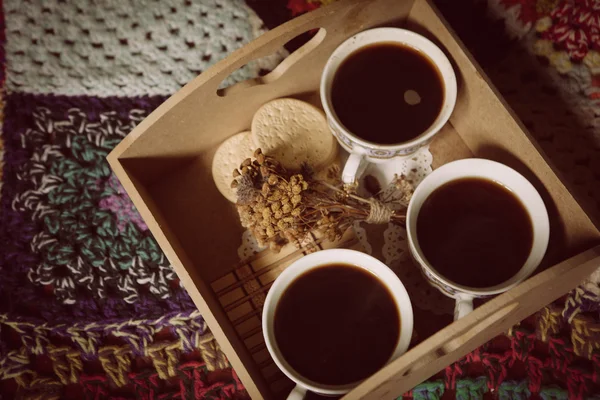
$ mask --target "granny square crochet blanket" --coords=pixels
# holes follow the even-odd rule
[[[0,0],[0,399],[152,399],[247,398],[247,393],[159,247],[104,159],[111,149],[157,106],[209,66],[272,27],[332,0],[102,0]],[[548,155],[565,174],[592,213],[599,213],[600,199],[600,0],[466,0],[460,3],[440,0],[436,3]],[[600,274],[594,274],[561,300],[547,307],[403,395],[414,399],[526,399],[600,398]],[[295,45],[247,65],[232,75],[229,83],[250,78],[274,68]]]

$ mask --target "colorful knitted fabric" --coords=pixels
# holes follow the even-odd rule
[[[199,392],[217,398],[229,397],[242,388],[231,371],[218,373],[209,372],[229,367],[227,361],[157,245],[106,164],[105,156],[145,115],[165,99],[160,97],[135,99],[46,96],[8,92],[5,99],[3,130],[4,155],[0,234],[3,245],[1,257],[0,352],[0,393],[22,398],[108,398],[114,395],[171,398],[194,398]]]
[[[236,0],[212,0],[176,2],[132,1],[75,2],[6,0],[1,4],[0,59],[2,130],[0,150],[1,169],[0,226],[0,398],[55,399],[112,398],[181,399],[245,397],[243,387],[174,272],[105,160],[108,153],[143,119],[176,90],[211,64],[258,36],[264,29],[260,18],[244,2]],[[272,69],[286,52],[282,51],[246,66],[235,73],[231,81],[254,77],[263,69]]]
[[[0,149],[0,399],[130,399],[182,399],[246,397],[244,389],[159,248],[106,163],[105,155],[140,121],[171,94],[211,64],[258,35],[263,30],[261,18],[270,29],[293,15],[320,6],[318,1],[286,0],[248,1],[257,13],[240,0],[66,2],[61,0],[35,1],[4,0],[0,8],[0,119],[2,126]],[[596,0],[491,0],[458,9],[453,1],[439,0],[439,6],[542,145],[596,207],[600,202],[600,185],[589,184],[600,178],[598,128],[597,25],[600,19]],[[405,395],[417,399],[541,398],[545,400],[593,398],[599,392],[600,304],[599,276],[593,276],[579,288],[512,329],[508,336],[499,336]],[[274,67],[284,54],[285,50],[238,70],[232,80],[244,79]]]

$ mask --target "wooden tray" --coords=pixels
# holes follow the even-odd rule
[[[435,41],[453,62],[459,85],[457,103],[451,119],[433,143],[434,167],[455,159],[475,156],[493,159],[515,168],[527,177],[541,193],[551,216],[551,243],[541,271],[512,290],[489,301],[464,318],[431,335],[348,394],[347,398],[390,398],[400,395],[491,338],[570,290],[600,265],[600,232],[551,167],[523,126],[509,109],[435,8],[426,0],[343,0],[293,20],[265,34],[204,72],[169,99],[134,129],[108,157],[109,162],[168,258],[252,397],[279,397],[263,376],[260,366],[221,303],[223,292],[211,285],[239,268],[236,251],[242,232],[235,210],[216,190],[211,175],[212,156],[218,145],[229,136],[249,128],[253,114],[264,102],[281,97],[296,97],[318,104],[318,85],[322,69],[331,52],[344,40],[359,31],[378,26],[402,26],[419,32]],[[270,54],[298,35],[319,28],[318,33],[308,43],[288,57],[271,74],[223,89],[218,88],[227,76],[250,61]]]

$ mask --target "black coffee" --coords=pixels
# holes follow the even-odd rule
[[[341,385],[356,382],[366,378],[385,365],[393,353],[400,336],[400,316],[392,295],[376,276],[361,268],[344,264],[330,264],[312,270],[298,277],[286,290],[276,306],[274,321],[275,340],[284,359],[301,375],[318,383],[330,385]]]
[[[391,42],[377,44],[360,49],[350,55],[337,70],[332,87],[332,105],[339,120],[350,132],[369,142],[380,144],[395,144],[405,142],[415,138],[425,132],[433,123],[440,113],[444,100],[444,88],[440,72],[429,58],[414,48]]]
[[[475,178],[466,178],[450,182],[435,190],[425,201],[417,216],[417,238],[422,251],[428,262],[442,275],[455,283],[471,287],[482,288],[490,287],[504,282],[516,274],[523,266],[531,251],[533,240],[533,229],[530,216],[520,201],[510,190],[499,184],[490,180]]]

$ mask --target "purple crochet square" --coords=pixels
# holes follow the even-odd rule
[[[170,265],[110,169],[104,157],[130,130],[163,101],[163,97],[148,97],[133,99],[48,96],[12,93],[7,96],[3,129],[4,153],[4,173],[0,207],[0,242],[3,248],[0,263],[1,312],[59,322],[135,317],[146,318],[172,312],[189,311],[195,308]]]

